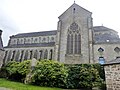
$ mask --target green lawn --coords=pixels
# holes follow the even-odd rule
[[[42,87],[30,85],[26,85],[22,83],[10,81],[2,78],[0,78],[0,87],[4,87],[9,88],[13,90],[62,90],[58,88],[54,88]]]

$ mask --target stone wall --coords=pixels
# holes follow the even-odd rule
[[[30,59],[35,58],[38,60],[45,59],[49,59],[49,60],[53,59],[54,55],[54,47],[26,47],[28,48],[22,47],[24,48],[5,48],[5,52],[4,57],[5,55],[4,59],[4,63],[8,63],[7,62],[12,60],[21,61],[19,62]]]
[[[92,28],[92,16],[91,18],[92,13],[82,8],[76,4],[74,3],[73,5],[66,10],[63,14],[59,16],[59,22],[60,22],[58,26],[58,30],[60,34],[59,35],[59,40],[58,59],[61,63],[62,62],[69,64],[67,63],[72,63],[72,65],[74,61],[74,65],[76,63],[90,63],[90,60],[93,56],[89,53],[93,53],[92,50],[93,49],[89,50],[93,47],[92,46],[90,47],[89,45],[90,39],[92,36],[90,38],[89,33],[90,35],[89,29],[91,25]],[[79,46],[81,50],[81,52],[77,54],[73,52],[76,51],[72,48],[72,46],[70,46],[73,51],[71,54],[67,53],[67,40],[68,40],[67,38],[69,31],[73,31],[78,34],[79,32],[80,34],[80,40],[81,44]],[[75,26],[74,29],[70,27],[74,25],[72,24],[75,23],[79,26],[78,27],[76,30]],[[71,32],[69,33],[73,35],[73,40],[70,41],[74,41],[74,37],[73,32]],[[75,45],[73,42],[73,46]],[[75,31],[77,30],[77,32]],[[88,20],[89,19],[91,20]]]
[[[3,50],[0,50],[0,69],[3,63],[4,50],[3,52]]]
[[[107,90],[120,90],[120,64],[109,64],[111,65],[106,65],[104,66],[105,72],[106,82]]]
[[[0,69],[3,63],[4,50],[3,47],[2,36],[1,38],[2,34],[2,30],[0,30]]]
[[[117,47],[120,48],[120,44],[118,43],[104,43],[102,44],[94,44],[94,62],[97,63],[99,62],[99,57],[104,57],[105,61],[106,63],[106,61],[110,61],[115,59],[120,56],[120,51],[115,51],[115,47],[116,49]],[[100,48],[102,48],[104,51],[101,53],[97,50]]]

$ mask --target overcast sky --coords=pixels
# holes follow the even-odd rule
[[[33,32],[44,31],[55,30],[57,29],[57,25],[58,17],[59,16],[74,3],[74,0],[0,0],[0,29],[4,30],[3,31],[3,35],[2,36],[4,44],[4,46],[6,46],[8,42],[9,36],[14,35],[20,33]],[[76,3],[86,9],[93,13],[92,15],[93,19],[93,22],[94,26],[101,26],[102,24],[105,26],[115,30],[119,32],[120,34],[120,9],[120,0],[76,0]]]

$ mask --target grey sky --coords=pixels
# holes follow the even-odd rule
[[[10,36],[19,33],[32,32],[41,31],[56,30],[57,28],[57,23],[59,14],[60,15],[68,8],[73,4],[74,0],[0,0],[0,29],[4,30],[3,31],[3,36],[2,34],[4,45],[4,46],[7,45],[9,37]],[[120,4],[119,6],[120,2],[119,0],[76,0],[76,3],[81,6],[85,8],[93,13],[92,18],[93,16],[93,22],[94,26],[98,26],[103,24],[103,25],[113,29],[119,32],[120,34],[119,20],[120,22],[120,10],[119,12]]]

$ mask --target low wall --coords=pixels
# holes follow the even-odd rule
[[[106,82],[107,90],[120,90],[120,63],[118,64],[109,64],[104,66],[105,72]]]

